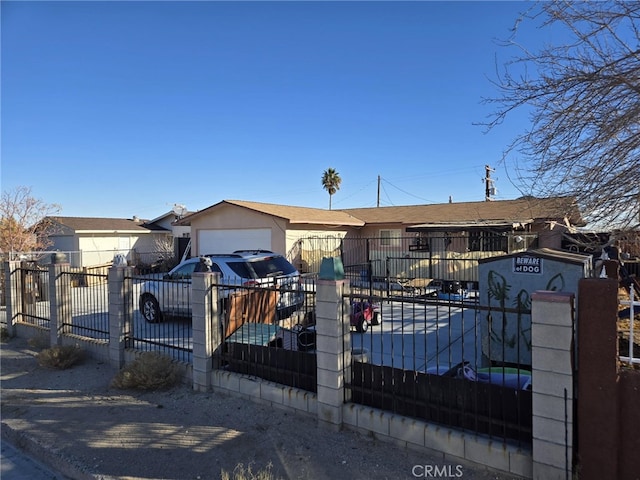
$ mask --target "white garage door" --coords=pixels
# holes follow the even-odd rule
[[[221,253],[230,253],[236,250],[245,250],[260,249],[271,250],[271,229],[265,228],[263,229],[235,229],[213,230],[202,230],[198,232],[198,255]]]

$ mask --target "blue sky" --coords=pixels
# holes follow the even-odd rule
[[[328,195],[321,185],[322,172],[330,166],[339,172],[343,184],[332,200],[333,209],[377,206],[377,176],[381,176],[380,206],[419,204],[484,200],[484,164],[494,166],[498,200],[520,196],[499,163],[507,143],[527,127],[527,116],[520,113],[489,134],[475,124],[484,121],[494,108],[481,100],[498,94],[491,83],[497,67],[514,53],[495,42],[508,36],[517,14],[529,5],[521,2],[22,2],[2,1],[1,176],[2,191],[28,185],[43,202],[61,204],[63,215],[155,218],[179,203],[198,211],[226,198],[328,208]],[[535,46],[546,40],[544,31],[531,29],[525,38]]]

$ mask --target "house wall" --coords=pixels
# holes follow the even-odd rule
[[[172,234],[174,238],[189,236],[191,229],[189,226],[183,226],[173,225],[173,224],[177,217],[170,215],[158,221],[152,222],[156,225],[166,229]]]
[[[215,214],[205,215],[201,215],[193,219],[191,223],[192,255],[200,253],[198,242],[198,231],[216,229],[214,230],[231,229],[238,230],[245,229],[249,230],[256,229],[267,228],[271,229],[271,250],[278,252],[286,252],[286,240],[287,224],[286,220],[232,205],[221,205],[216,208]]]
[[[130,237],[132,242],[133,242],[131,248],[136,250],[137,253],[142,254],[146,254],[158,252],[159,248],[158,243],[159,242],[166,238],[171,238],[171,232],[151,232],[148,234]]]
[[[61,236],[49,237],[53,243],[49,246],[49,250],[56,250],[64,252],[67,251],[76,251],[79,249],[77,239],[75,236],[71,235],[59,235]]]
[[[567,228],[555,222],[551,223],[546,222],[544,223],[534,223],[531,228],[531,233],[538,233],[538,242],[540,248],[562,249],[562,234],[567,232]]]
[[[116,233],[112,235],[103,235],[95,234],[78,236],[77,250],[82,251],[82,266],[89,266],[105,264],[113,260],[114,255],[121,253],[129,256],[131,249],[135,248],[138,253],[146,253],[155,251],[155,242],[156,236],[151,234],[135,235],[122,233],[118,234]]]

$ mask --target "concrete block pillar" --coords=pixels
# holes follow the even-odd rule
[[[71,280],[69,275],[62,275],[70,271],[70,264],[67,263],[63,264],[49,264],[49,289],[50,315],[49,325],[50,327],[50,342],[51,346],[62,344],[62,335],[71,331],[72,317],[71,292]]]
[[[193,389],[199,391],[208,391],[211,387],[211,379],[212,369],[217,366],[214,362],[214,354],[222,342],[222,331],[219,312],[218,289],[213,286],[219,283],[219,273],[202,272],[192,274],[192,306],[193,360]]]
[[[349,292],[349,280],[317,280],[316,312],[316,343],[317,373],[317,414],[320,421],[337,428],[341,428],[343,421],[343,403],[348,400],[345,394],[345,384],[350,382],[351,357],[349,311],[348,298],[344,298]]]
[[[109,360],[111,366],[120,369],[125,365],[125,358],[124,353],[127,346],[126,342],[132,332],[133,302],[133,291],[131,277],[133,273],[133,267],[111,267],[108,272],[109,330]]]
[[[19,273],[20,265],[20,261],[8,261],[3,264],[5,277],[4,282],[4,291],[6,306],[6,318],[8,335],[13,338],[16,334],[16,323],[18,322],[23,300],[22,296],[21,277]]]
[[[574,422],[574,293],[538,291],[532,294],[532,342],[533,442],[532,451],[534,480],[564,480],[572,477],[573,466]]]

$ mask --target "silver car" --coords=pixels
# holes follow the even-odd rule
[[[197,271],[212,271],[220,274],[220,284],[224,287],[220,291],[219,297],[225,299],[234,289],[225,287],[260,286],[278,289],[277,313],[279,318],[284,318],[303,305],[304,295],[299,272],[281,255],[269,251],[259,250],[257,251],[238,251],[231,254],[219,254],[193,258],[183,261],[160,280],[151,280],[144,282],[141,286],[139,301],[140,312],[147,322],[155,323],[162,321],[163,316],[191,316],[191,275]]]

